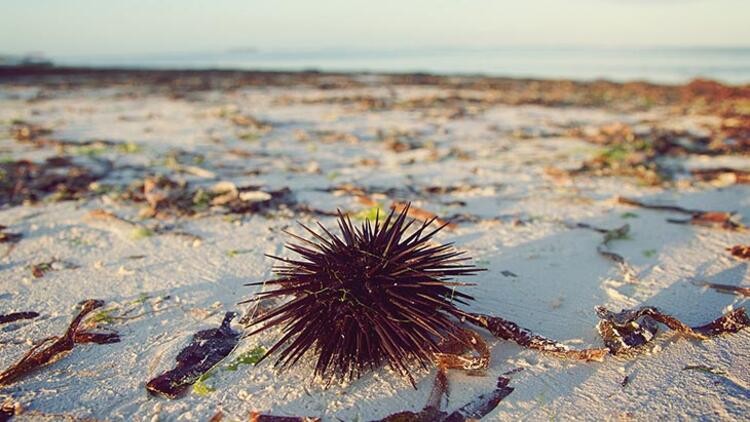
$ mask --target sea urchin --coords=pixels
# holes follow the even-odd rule
[[[356,229],[350,219],[339,212],[338,223],[342,235],[337,237],[320,224],[323,233],[319,234],[302,225],[315,239],[309,240],[286,232],[302,243],[285,246],[301,256],[300,261],[268,255],[284,263],[273,268],[278,277],[272,280],[248,285],[271,285],[273,290],[259,292],[252,300],[287,297],[291,299],[256,318],[251,325],[261,325],[252,335],[278,325],[282,327],[283,336],[265,355],[278,354],[277,367],[289,368],[310,350],[316,356],[315,373],[330,383],[333,379],[353,379],[386,363],[414,383],[409,370],[410,361],[428,368],[441,341],[456,339],[462,313],[454,303],[464,304],[474,298],[455,290],[464,283],[450,281],[450,277],[471,275],[482,269],[466,263],[468,258],[448,244],[436,244],[431,239],[445,226],[429,229],[434,220],[415,224],[415,220],[407,218],[408,208],[397,214],[393,211],[382,221],[378,218],[372,223],[368,220]]]

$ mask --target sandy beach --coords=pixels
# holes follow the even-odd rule
[[[695,327],[747,305],[750,260],[727,248],[750,244],[750,141],[750,86],[730,86],[700,79],[685,85],[537,80],[458,76],[200,71],[130,71],[51,68],[0,72],[0,226],[0,315],[31,311],[40,315],[0,325],[0,371],[12,365],[41,340],[64,333],[83,299],[101,299],[105,304],[83,321],[88,328],[120,334],[117,344],[78,344],[62,358],[0,389],[0,400],[18,406],[16,420],[247,420],[251,413],[320,418],[324,421],[369,421],[425,406],[436,372],[414,368],[416,388],[387,366],[356,379],[327,387],[313,376],[313,360],[305,359],[289,371],[276,371],[271,358],[255,365],[247,357],[269,349],[280,338],[280,329],[241,338],[233,351],[178,400],[148,395],[145,383],[175,366],[175,358],[197,331],[218,327],[227,311],[239,312],[233,327],[241,333],[259,310],[252,304],[239,304],[264,287],[244,285],[272,278],[274,261],[264,254],[292,257],[284,230],[303,235],[298,222],[335,228],[337,208],[359,223],[400,204],[412,203],[411,217],[450,223],[435,239],[466,252],[484,272],[461,280],[473,284],[461,290],[475,298],[465,309],[502,318],[575,349],[604,347],[595,306],[616,312],[650,305]],[[608,354],[601,362],[584,362],[530,349],[477,329],[492,353],[483,375],[449,369],[448,412],[492,390],[506,372],[513,390],[482,420],[746,420],[750,414],[750,329],[700,340],[689,338],[661,325],[655,338],[628,355]]]

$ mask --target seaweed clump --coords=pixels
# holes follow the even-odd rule
[[[87,197],[90,193],[91,184],[105,177],[111,170],[111,162],[104,160],[91,160],[84,164],[79,164],[70,157],[62,156],[48,158],[42,164],[24,160],[0,163],[0,206],[7,205],[13,206],[27,203],[33,203],[47,199],[58,200],[75,200]]]

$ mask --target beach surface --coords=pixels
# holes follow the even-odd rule
[[[747,303],[742,291],[711,288],[710,283],[750,288],[749,262],[726,249],[750,243],[750,232],[741,226],[750,216],[750,88],[699,81],[683,86],[410,75],[222,72],[96,71],[74,69],[0,74],[0,151],[4,172],[0,224],[21,237],[0,245],[0,314],[33,310],[37,318],[0,325],[0,370],[10,366],[42,339],[63,333],[81,301],[92,298],[106,301],[88,325],[120,333],[120,343],[78,345],[65,357],[0,390],[0,397],[24,408],[16,419],[206,420],[219,413],[227,420],[246,420],[252,411],[281,416],[307,416],[329,421],[375,420],[403,410],[420,411],[431,390],[435,371],[415,369],[416,389],[386,366],[357,380],[327,387],[313,377],[312,358],[285,372],[275,371],[272,357],[256,365],[237,358],[270,348],[280,336],[276,330],[242,338],[235,350],[184,396],[174,400],[149,396],[144,384],[174,366],[176,356],[195,332],[219,326],[226,311],[238,311],[237,330],[258,311],[253,304],[238,304],[262,288],[243,284],[271,279],[274,261],[263,254],[291,257],[283,230],[304,234],[297,222],[334,228],[337,208],[359,222],[400,203],[411,202],[418,218],[433,215],[451,224],[437,236],[440,242],[452,242],[488,271],[460,280],[474,284],[461,289],[475,298],[467,310],[501,317],[574,348],[603,347],[595,306],[616,311],[652,305],[690,325],[702,325]],[[509,371],[513,392],[482,420],[744,420],[750,413],[750,329],[701,341],[683,337],[662,326],[657,337],[630,356],[606,356],[602,362],[581,362],[530,350],[478,330],[491,348],[491,363],[483,376],[449,370],[449,411],[494,388],[499,376]],[[621,198],[685,208],[687,212],[633,206]],[[724,219],[696,222],[696,211],[733,212]],[[10,179],[26,162],[35,164],[31,179]],[[55,184],[34,183],[63,173]],[[606,230],[623,229],[605,243]]]

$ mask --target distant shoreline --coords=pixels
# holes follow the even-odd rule
[[[745,105],[750,97],[750,84],[730,85],[707,79],[696,79],[684,84],[663,84],[643,81],[617,82],[607,80],[581,81],[566,79],[542,79],[468,75],[439,75],[426,73],[324,72],[315,70],[295,71],[240,70],[218,69],[165,69],[22,66],[18,67],[0,67],[0,86],[15,88],[30,88],[37,91],[32,98],[43,98],[56,92],[67,92],[92,89],[125,88],[130,96],[145,96],[157,93],[174,99],[192,97],[205,93],[228,93],[253,88],[300,88],[316,90],[321,93],[344,92],[345,102],[369,108],[379,104],[386,108],[398,101],[388,94],[404,87],[434,90],[432,94],[444,101],[461,103],[463,107],[472,107],[478,104],[532,105],[552,107],[575,107],[619,110],[624,112],[645,111],[660,107],[677,107],[683,109],[702,110],[709,114],[745,114]]]
[[[725,87],[742,88],[750,88],[750,83],[734,84],[703,77],[696,78],[686,83],[671,83],[655,82],[644,80],[618,81],[606,78],[589,79],[520,77],[508,76],[497,76],[478,73],[474,74],[425,72],[335,71],[327,71],[314,69],[302,70],[265,70],[218,68],[155,68],[136,66],[131,67],[119,66],[58,66],[54,65],[8,66],[0,66],[0,83],[38,83],[45,84],[61,82],[59,78],[72,78],[69,82],[84,83],[83,79],[93,82],[105,83],[122,81],[122,79],[135,79],[150,83],[166,83],[171,78],[201,77],[215,80],[228,79],[243,80],[246,84],[253,85],[257,83],[280,86],[309,82],[314,79],[341,78],[359,81],[369,78],[379,78],[385,83],[431,85],[445,85],[473,83],[529,83],[533,82],[550,83],[574,83],[582,86],[605,83],[622,86],[636,84],[655,87],[682,87],[697,81],[714,83]]]

